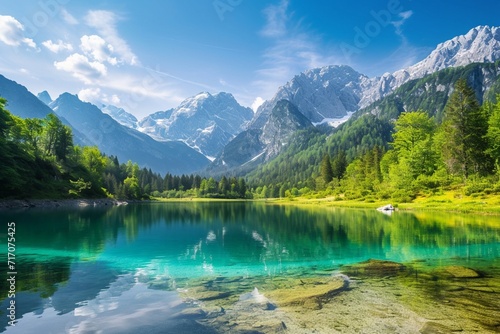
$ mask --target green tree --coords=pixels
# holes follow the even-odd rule
[[[347,161],[347,157],[345,151],[342,150],[338,152],[338,153],[333,160],[332,165],[332,167],[333,177],[338,179],[339,181],[344,175],[348,164]]]
[[[43,122],[41,119],[33,118],[28,118],[24,120],[25,124],[24,133],[24,137],[28,146],[28,148],[36,158],[39,156],[39,148],[42,136],[43,130]]]
[[[325,184],[326,184],[330,183],[333,179],[334,175],[329,155],[325,154],[322,160],[321,165],[321,175]]]
[[[393,136],[394,139],[392,145],[397,154],[399,160],[406,159],[412,176],[416,178],[421,174],[431,175],[435,170],[437,157],[432,148],[432,141],[435,129],[435,124],[434,119],[429,117],[426,112],[420,111],[414,112],[403,112],[395,123],[395,132]]]
[[[474,92],[467,84],[466,79],[461,79],[456,82],[455,88],[444,110],[444,120],[441,131],[445,132],[444,141],[442,147],[442,156],[450,172],[462,175],[465,178],[474,173],[487,171],[489,164],[489,160],[485,153],[488,146],[486,138],[487,126],[487,121],[485,115],[478,102]]]
[[[492,110],[491,115],[488,122],[488,128],[486,136],[489,146],[486,151],[493,160],[497,166],[500,164],[500,94],[497,98],[497,103],[493,106]]]

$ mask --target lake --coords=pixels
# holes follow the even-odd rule
[[[9,222],[15,222],[15,285],[3,278],[0,284],[2,294],[0,330],[7,333],[355,333],[447,333],[451,331],[493,333],[500,331],[500,217],[428,212],[383,214],[374,210],[293,207],[247,202],[178,202],[141,204],[113,207],[90,207],[79,209],[34,209],[15,211],[0,211],[1,237],[0,271],[9,279],[7,244]],[[15,301],[15,326],[9,325],[9,306]],[[8,298],[9,291],[14,288],[16,297]]]

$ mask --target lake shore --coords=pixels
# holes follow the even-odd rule
[[[58,208],[80,208],[92,206],[93,207],[98,207],[113,206],[126,205],[130,203],[130,201],[118,200],[105,198],[103,199],[34,199],[12,200],[0,200],[0,210],[24,209],[33,208],[45,208],[49,209]]]
[[[427,196],[421,196],[409,203],[397,203],[393,202],[389,199],[385,200],[348,200],[334,196],[322,198],[303,197],[276,199],[270,199],[265,202],[280,205],[310,206],[343,208],[364,209],[375,209],[390,204],[394,205],[396,210],[405,211],[435,211],[461,213],[469,213],[485,215],[500,215],[500,195],[489,195],[477,197],[463,195],[460,193],[450,191],[439,195]]]

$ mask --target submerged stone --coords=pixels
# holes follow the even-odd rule
[[[341,292],[346,290],[349,286],[349,282],[345,275],[334,277],[323,280],[313,279],[304,279],[300,280],[301,284],[297,285],[292,288],[284,288],[273,290],[268,293],[270,299],[275,301],[279,307],[294,306],[298,306],[307,309],[317,310],[322,308],[324,303],[325,303]]]
[[[358,275],[375,276],[379,277],[394,276],[406,270],[406,266],[396,262],[382,260],[370,259],[360,263],[342,267],[342,271],[348,275],[352,275],[354,276]]]
[[[445,268],[445,271],[450,274],[455,278],[477,278],[481,275],[472,269],[460,266],[449,266]]]

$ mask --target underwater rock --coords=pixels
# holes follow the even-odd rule
[[[477,278],[481,275],[472,269],[460,266],[449,266],[445,268],[445,271],[451,275],[455,278]]]
[[[361,275],[382,277],[387,276],[394,276],[406,270],[406,266],[402,264],[396,262],[380,260],[370,259],[369,260],[359,263],[343,267],[342,271],[348,275],[353,276]]]
[[[457,332],[462,331],[461,329],[451,328],[448,327],[442,324],[435,322],[428,322],[421,328],[420,333],[423,334],[437,334]]]
[[[238,303],[237,304],[238,308],[242,309],[241,308],[250,310],[254,308],[258,308],[264,310],[273,310],[277,307],[267,299],[263,294],[259,293],[258,289],[254,288],[252,292],[241,295]]]
[[[302,278],[301,284],[291,288],[283,288],[274,290],[268,293],[270,299],[275,301],[279,307],[294,306],[299,306],[305,309],[314,310],[318,310],[322,308],[324,303],[326,303],[339,293],[346,290],[349,286],[349,279],[343,275],[341,276],[332,277],[325,280],[311,279]]]

